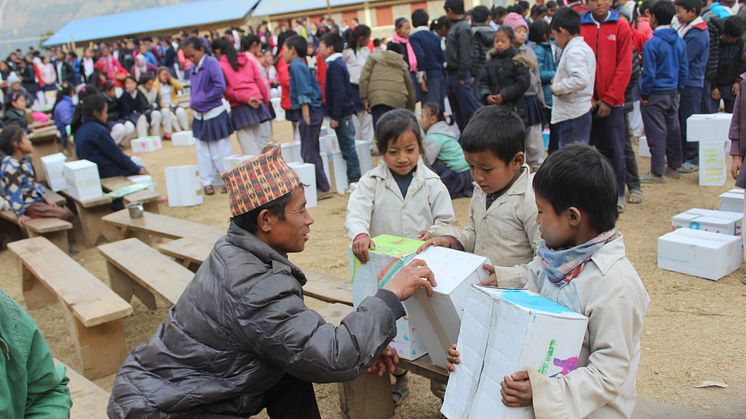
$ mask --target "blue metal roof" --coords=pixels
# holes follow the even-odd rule
[[[327,8],[327,0],[299,0],[289,1],[267,0],[260,0],[259,4],[254,11],[253,16],[270,16],[312,10],[323,9]],[[364,3],[365,0],[329,0],[330,6],[335,7]]]
[[[191,2],[155,8],[144,9],[122,13],[72,21],[67,23],[52,36],[44,42],[43,46],[51,46],[71,42],[77,42],[120,37],[133,34],[147,33],[186,27],[196,27],[213,23],[243,19],[260,0],[208,0]]]

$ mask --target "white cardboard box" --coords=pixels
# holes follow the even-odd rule
[[[643,136],[639,138],[639,140],[638,153],[639,157],[648,158],[652,157],[651,156],[650,150],[648,145],[646,136]]]
[[[726,159],[728,155],[728,140],[721,141],[699,142],[699,186],[723,186],[727,179],[727,163]]]
[[[676,215],[672,217],[672,225],[673,229],[686,228],[711,232],[714,233],[738,236],[742,235],[742,229],[743,213],[711,210],[695,208]]]
[[[720,195],[720,204],[719,208],[721,211],[740,212],[742,213],[744,210],[744,189],[732,189]]]
[[[409,239],[388,235],[381,235],[373,238],[377,248],[369,252],[369,261],[365,264],[360,263],[353,254],[351,248],[348,250],[349,276],[352,286],[353,305],[357,307],[364,299],[375,294],[379,288],[384,287],[389,280],[405,265],[416,256],[416,251],[423,243],[422,241]],[[412,360],[419,358],[426,353],[423,343],[418,337],[415,329],[410,325],[409,318],[405,316],[397,321],[397,335],[390,344],[397,352],[401,358]]]
[[[173,146],[178,146],[182,147],[191,146],[195,145],[195,139],[193,135],[192,131],[183,131],[181,132],[173,133],[171,139]]]
[[[373,168],[372,156],[370,149],[372,142],[368,141],[364,141],[356,140],[356,150],[358,158],[360,165],[360,172],[362,176]]]
[[[457,347],[461,354],[461,362],[450,375],[444,402],[440,412],[450,419],[513,418],[528,419],[534,417],[532,407],[508,408],[500,402],[500,383],[504,377],[521,370],[533,369],[548,377],[567,374],[576,368],[587,326],[587,318],[528,290],[511,290],[473,286],[469,291]]]
[[[714,114],[695,114],[688,118],[686,129],[688,142],[699,142],[722,141],[728,140],[728,136],[732,114],[724,113],[716,113]]]
[[[320,153],[323,154],[330,153],[341,152],[338,141],[336,135],[332,133],[325,136],[320,136],[319,140],[320,146]]]
[[[290,143],[283,143],[280,145],[283,158],[287,163],[303,163],[301,152],[301,145],[299,141],[295,141]]]
[[[103,196],[98,169],[96,164],[87,160],[80,160],[76,161],[63,163],[63,175],[66,182],[66,192],[72,197],[78,201],[85,201]]]
[[[713,280],[718,280],[741,267],[743,258],[741,237],[682,228],[662,236],[658,238],[658,244],[657,263],[659,268]]]
[[[316,177],[315,172],[315,167],[313,164],[305,163],[288,163],[288,166],[295,171],[304,187],[304,191],[307,202],[305,207],[309,208],[316,207],[318,202],[317,197]]]
[[[490,274],[482,267],[486,263],[490,263],[487,258],[443,247],[431,247],[414,258],[425,261],[433,272],[438,285],[434,287],[432,297],[428,298],[424,290],[417,291],[413,297],[404,302],[411,324],[415,328],[429,355],[433,364],[446,368],[447,364],[447,349],[457,341],[464,307],[470,287],[487,278]]]
[[[243,163],[252,159],[256,156],[248,155],[240,155],[234,154],[225,158],[224,159],[224,166],[228,169],[226,170],[231,170],[237,167]]]
[[[271,101],[271,105],[272,105],[275,112],[276,117],[276,121],[280,122],[286,120],[286,114],[285,110],[281,107],[281,97],[274,97],[269,101]]]
[[[154,186],[154,182],[151,175],[135,175],[133,176],[128,176],[127,179],[134,183],[143,184],[147,186],[147,190],[148,189],[152,191],[155,191]]]
[[[341,152],[336,152],[332,153],[321,153],[323,168],[331,187],[340,194],[345,194],[345,192],[348,188],[347,169],[346,163],[344,160]]]
[[[198,173],[198,169],[196,165],[188,165],[184,166],[180,166],[166,167],[165,172],[168,199],[169,207],[192,206],[203,204],[203,197],[196,192],[200,189],[200,183]]]
[[[53,191],[58,192],[66,188],[66,183],[63,172],[65,162],[67,161],[67,157],[62,153],[53,154],[41,157],[42,166],[47,184]]]
[[[151,152],[162,148],[161,138],[157,136],[149,136],[135,139],[131,141],[131,147],[133,152],[138,153]]]

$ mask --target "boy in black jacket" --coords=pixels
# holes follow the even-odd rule
[[[472,30],[465,18],[464,0],[446,0],[444,7],[448,18],[452,25],[446,39],[447,88],[449,102],[458,126],[462,132],[472,116],[480,106],[472,90],[473,78],[478,76],[471,73],[472,65]]]
[[[319,56],[326,60],[327,66],[325,93],[327,113],[330,118],[330,126],[335,130],[341,151],[347,166],[347,175],[351,190],[354,189],[354,183],[358,182],[361,176],[360,167],[355,144],[355,130],[352,120],[354,109],[353,91],[350,82],[350,75],[342,55],[344,44],[342,37],[337,33],[328,33],[322,37],[318,50]]]
[[[725,21],[723,32],[719,39],[718,66],[716,80],[716,85],[712,86],[710,94],[714,105],[714,109],[718,109],[721,98],[724,103],[724,108],[726,113],[732,113],[733,111],[736,95],[740,87],[740,76],[746,69],[746,64],[744,61],[744,40],[741,38],[745,31],[743,18],[736,16],[732,16]]]

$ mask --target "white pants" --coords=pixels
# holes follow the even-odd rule
[[[173,111],[169,108],[160,109],[164,133],[172,133],[175,131],[186,131],[189,127],[187,113],[183,108],[179,107]]]
[[[363,110],[359,112],[352,115],[352,119],[353,125],[355,129],[355,140],[362,141],[374,141],[374,129],[373,124],[372,115],[367,112]]]
[[[272,121],[267,121],[260,124],[260,134],[259,134],[261,142],[266,145],[270,141],[272,140],[273,134]]]
[[[544,162],[546,154],[544,147],[542,124],[536,124],[528,127],[525,144],[526,152],[526,161],[531,166],[540,166]]]
[[[633,111],[627,116],[629,117],[630,129],[632,136],[640,138],[644,133],[644,129],[640,105],[640,101],[634,101],[633,104]]]
[[[266,142],[263,142],[261,136],[261,125],[257,124],[239,129],[235,131],[243,155],[258,156],[266,144]]]
[[[151,120],[149,124],[145,115],[142,115],[138,118],[136,126],[137,128],[138,137],[148,137],[148,129],[150,127],[151,135],[158,136],[160,132],[161,119],[161,112],[154,109],[151,113]]]
[[[232,154],[232,147],[229,137],[215,141],[208,142],[196,139],[196,147],[197,161],[200,174],[200,179],[203,186],[216,185],[220,185],[224,184],[220,175],[227,171],[224,163],[224,159]]]
[[[127,121],[123,123],[118,123],[113,126],[110,133],[116,144],[120,146],[125,147],[129,144],[129,140],[131,136],[135,131],[135,125],[131,121]]]

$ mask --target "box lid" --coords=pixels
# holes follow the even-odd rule
[[[411,239],[390,235],[379,235],[372,239],[376,247],[371,253],[383,254],[395,257],[403,257],[416,252],[424,243],[423,241]]]
[[[539,312],[550,315],[559,315],[565,318],[571,318],[584,319],[584,316],[569,309],[555,302],[550,300],[545,297],[527,290],[502,290],[499,296],[502,300],[516,306],[533,313]]]
[[[66,161],[68,157],[64,155],[66,154],[60,153],[55,153],[53,154],[52,154],[41,157],[41,161],[45,163],[50,163],[60,161]]]
[[[96,164],[90,161],[83,159],[84,160],[79,160],[65,163],[65,167],[66,167],[72,170],[77,170],[87,168],[94,167],[98,168]]]
[[[703,216],[725,219],[731,221],[741,221],[744,217],[743,213],[728,211],[712,210],[696,208],[693,208],[686,212],[688,213],[699,214]]]
[[[484,271],[484,277],[488,276],[487,272],[483,270],[482,265],[488,262],[487,258],[464,252],[447,248],[434,246],[429,248],[414,258],[424,260],[435,274],[435,279],[438,284],[433,290],[440,293],[449,294],[453,292],[468,277],[474,272],[480,270]]]
[[[657,240],[661,240],[689,245],[695,245],[707,248],[717,249],[731,242],[741,242],[742,240],[741,236],[736,236],[714,233],[705,231],[686,228],[681,228],[662,236]]]

